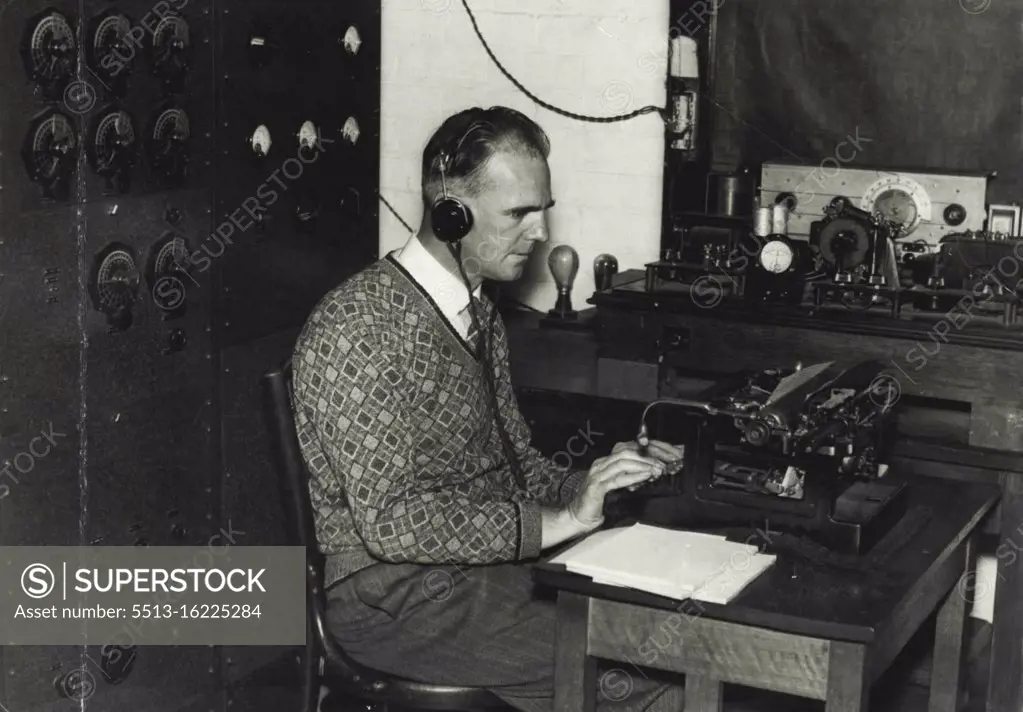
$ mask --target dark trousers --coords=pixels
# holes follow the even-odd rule
[[[466,567],[380,563],[359,572],[328,590],[328,621],[332,632],[349,656],[370,667],[419,682],[485,687],[522,712],[549,712],[553,709],[556,614],[554,597],[535,590],[528,565],[518,564]],[[682,687],[654,677],[654,671],[610,663],[598,673],[597,708],[603,712],[681,712],[683,705]]]

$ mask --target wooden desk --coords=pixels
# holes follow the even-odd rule
[[[864,571],[840,570],[780,553],[775,565],[727,605],[676,601],[651,594],[592,583],[590,578],[566,572],[561,565],[541,564],[534,571],[538,582],[558,589],[558,630],[555,678],[555,712],[593,712],[598,686],[596,657],[618,662],[628,674],[641,675],[643,666],[686,674],[686,711],[721,711],[722,683],[734,683],[826,701],[827,712],[867,711],[870,686],[890,665],[922,623],[938,610],[930,705],[931,712],[954,712],[957,706],[966,611],[974,573],[974,533],[980,520],[996,503],[1000,490],[989,485],[920,478],[911,484],[909,511],[926,515],[898,548],[876,546],[890,552]]]
[[[918,342],[929,344],[929,337],[906,333],[847,333],[822,323],[762,324],[758,315],[734,314],[723,308],[673,312],[667,304],[630,302],[594,296],[598,316],[590,333],[538,328],[535,315],[507,314],[513,383],[534,403],[572,401],[573,413],[587,413],[592,408],[624,410],[623,404],[643,404],[658,397],[693,395],[725,374],[740,369],[849,358],[901,359]],[[909,373],[917,384],[906,380],[905,401],[916,395],[966,406],[943,427],[929,419],[935,413],[914,406],[912,415],[927,415],[928,423],[919,433],[940,433],[939,441],[913,437],[897,442],[894,467],[907,474],[996,483],[1002,488],[1002,498],[986,525],[997,536],[998,584],[995,592],[987,711],[992,712],[1023,712],[1023,567],[1016,565],[1023,522],[1023,429],[1012,423],[1023,423],[1004,402],[1023,404],[1023,388],[1017,374],[1023,369],[1023,340],[1014,353],[1006,343],[964,341],[957,333],[927,368]],[[631,423],[614,436],[632,437]],[[603,424],[598,429],[613,432]]]

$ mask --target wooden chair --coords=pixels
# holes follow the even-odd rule
[[[501,699],[481,688],[427,684],[408,680],[367,668],[350,658],[332,637],[326,623],[326,600],[324,586],[324,557],[319,550],[308,487],[308,474],[300,449],[293,417],[291,359],[284,365],[265,374],[262,380],[265,412],[276,466],[280,474],[289,521],[290,544],[304,546],[307,552],[308,623],[306,649],[306,666],[303,677],[303,712],[317,712],[321,685],[327,689],[327,696],[323,701],[323,710],[393,707],[408,710],[447,710],[453,712],[472,712],[479,710],[510,709]]]

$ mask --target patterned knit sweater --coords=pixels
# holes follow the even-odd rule
[[[319,302],[299,336],[293,359],[295,420],[302,452],[310,473],[310,488],[319,545],[326,558],[325,586],[377,561],[477,565],[535,558],[541,551],[541,507],[568,504],[585,477],[585,471],[567,471],[530,446],[530,431],[518,408],[509,377],[506,331],[499,315],[494,321],[493,366],[499,409],[525,475],[526,489],[517,485],[503,453],[495,419],[490,414],[482,367],[466,343],[441,314],[433,299],[389,255],[337,287]],[[485,325],[494,304],[483,296]]]

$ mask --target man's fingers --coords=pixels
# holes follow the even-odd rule
[[[609,478],[604,484],[608,492],[624,488],[628,488],[633,489],[647,482],[660,476],[660,473],[648,471],[644,472],[637,472],[628,471],[621,472]]]
[[[607,457],[607,466],[611,466],[616,463],[625,461],[641,463],[651,465],[662,464],[658,458],[648,455],[644,455],[639,452],[630,450],[624,450]]]
[[[647,456],[643,456],[634,451],[622,450],[595,461],[590,469],[590,476],[598,476],[606,472],[617,463],[624,461],[633,461],[649,465],[654,465],[661,464],[659,460],[655,458]]]
[[[647,450],[648,455],[669,462],[680,460],[684,455],[684,447],[675,446],[665,442],[656,440],[650,440]]]
[[[659,476],[664,473],[664,467],[659,463],[650,463],[645,461],[627,460],[622,460],[611,464],[596,476],[595,483],[606,491],[617,488],[617,486],[612,488],[609,484],[615,482],[620,476],[633,476],[638,477],[637,482],[654,477]]]

